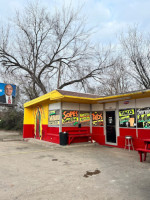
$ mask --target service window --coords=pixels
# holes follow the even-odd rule
[[[98,111],[96,112],[92,112],[92,126],[103,126],[104,125],[103,120],[103,112],[102,111]]]
[[[90,126],[90,112],[80,111],[80,122],[81,126]]]
[[[119,126],[122,127],[128,127],[132,128],[136,127],[136,120],[135,109],[125,109],[123,110],[119,110]]]
[[[137,127],[140,128],[150,128],[150,108],[145,108],[141,109],[137,109]]]
[[[66,110],[62,111],[62,126],[65,127],[78,127],[79,117],[79,111],[75,110]]]
[[[50,127],[59,127],[60,113],[60,111],[58,110],[49,110],[48,125]]]

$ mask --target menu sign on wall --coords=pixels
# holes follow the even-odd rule
[[[120,110],[119,113],[119,123],[120,127],[136,127],[135,121],[136,123],[135,114],[135,109],[126,109],[124,110]]]
[[[62,111],[62,126],[69,126],[67,127],[71,126],[69,127],[74,126],[78,126],[78,111],[73,110],[75,111],[68,111],[64,110],[66,111]]]
[[[96,112],[92,112],[92,126],[103,126],[103,112],[102,111],[98,111]]]
[[[49,113],[48,122],[48,126],[51,127],[58,127],[59,125],[60,115],[59,114],[59,110],[50,110]]]
[[[141,109],[137,109],[137,127],[140,128],[150,128],[150,108],[145,108]]]
[[[80,122],[82,126],[90,126],[90,113],[88,112],[80,111]]]

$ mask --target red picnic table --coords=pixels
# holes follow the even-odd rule
[[[143,139],[145,146],[145,148],[143,149],[137,149],[138,153],[139,151],[140,156],[140,160],[142,163],[142,153],[144,153],[144,161],[146,161],[147,152],[148,153],[150,153],[150,147],[149,149],[150,139]]]
[[[148,146],[150,143],[150,139],[143,139],[145,145],[145,149],[149,149]]]

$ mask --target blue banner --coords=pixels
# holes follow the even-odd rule
[[[13,104],[15,103],[16,91],[16,85],[10,84],[0,83],[0,103],[9,104]]]

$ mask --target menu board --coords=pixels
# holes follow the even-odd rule
[[[150,108],[145,108],[141,109],[137,109],[137,127],[140,128],[150,128]]]
[[[136,127],[136,122],[135,113],[135,109],[127,109],[123,110],[119,110],[119,126],[122,127]]]
[[[49,113],[48,122],[48,126],[51,127],[58,127],[59,126],[59,122],[60,118],[59,110],[50,110]]]
[[[80,120],[81,126],[90,126],[90,112],[80,111]]]
[[[74,110],[69,111],[71,110],[64,110],[66,111],[62,111],[62,126],[73,127],[77,127],[78,125],[79,116],[78,111]]]
[[[92,126],[103,126],[103,112],[102,111],[98,111],[96,112],[92,112]]]

